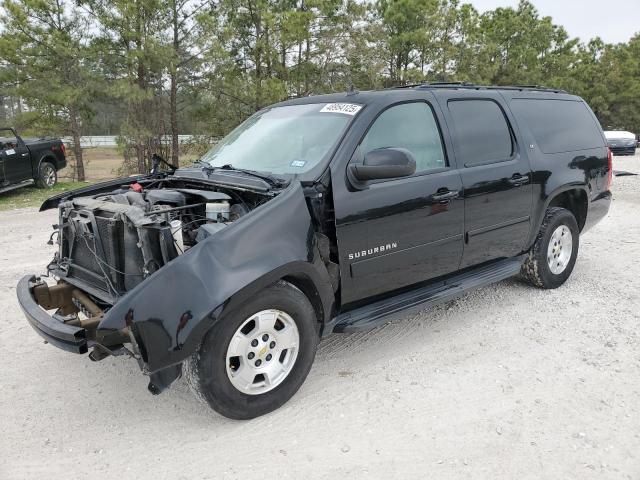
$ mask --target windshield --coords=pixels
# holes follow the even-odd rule
[[[230,164],[234,168],[251,170],[276,174],[297,174],[306,172],[322,162],[339,139],[351,119],[362,107],[354,104],[320,103],[275,107],[255,114],[240,125],[201,158],[215,168]]]

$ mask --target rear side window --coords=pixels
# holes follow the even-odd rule
[[[416,163],[416,173],[426,172],[446,167],[445,157],[439,129],[433,111],[425,102],[413,102],[393,106],[384,111],[371,126],[361,143],[362,155],[376,149],[392,147],[400,147],[408,149],[414,156]]]
[[[598,125],[585,104],[581,101],[529,99],[514,99],[511,103],[511,108],[518,119],[522,118],[527,124],[542,152],[546,154],[574,151],[600,147],[605,145]]]
[[[503,112],[498,104],[490,100],[453,100],[448,103],[449,110],[453,118],[457,149],[457,155],[465,167],[504,161],[511,158],[513,153],[513,143],[510,129]]]

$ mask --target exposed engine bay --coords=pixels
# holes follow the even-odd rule
[[[48,276],[24,275],[18,286],[18,300],[33,328],[48,342],[64,350],[80,354],[87,353],[94,362],[115,355],[128,355],[136,359],[142,370],[150,375],[149,389],[154,395],[164,390],[180,375],[182,363],[193,353],[205,334],[222,318],[224,310],[242,304],[259,290],[285,277],[301,286],[301,291],[313,285],[313,306],[326,322],[333,311],[336,285],[340,282],[338,266],[330,260],[331,246],[327,236],[317,229],[312,213],[323,207],[324,196],[313,190],[308,198],[301,182],[278,185],[252,178],[252,174],[212,173],[188,170],[180,173],[113,180],[49,198],[40,209],[58,208],[59,218],[49,243],[59,245],[48,267]]]
[[[123,186],[110,192],[68,200],[59,204],[60,222],[57,227],[59,249],[48,269],[54,276],[79,288],[91,295],[103,308],[107,308],[150,275],[198,243],[215,234],[272,197],[260,193],[213,186],[194,185],[189,182],[152,181]]]

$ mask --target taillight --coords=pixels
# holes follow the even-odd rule
[[[612,184],[613,175],[612,156],[612,151],[609,147],[608,150],[608,154],[607,175],[607,190],[609,190]]]
[[[64,143],[59,144],[61,145],[54,145],[51,147],[51,151],[54,152],[61,151],[64,157],[65,154],[66,156],[66,147]]]

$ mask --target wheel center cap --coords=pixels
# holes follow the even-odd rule
[[[266,354],[267,350],[267,346],[266,345],[258,352],[258,356],[261,357],[262,357]]]

